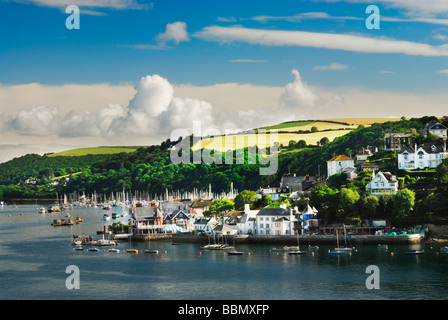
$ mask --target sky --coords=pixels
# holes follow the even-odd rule
[[[386,0],[374,2],[359,0],[284,0],[270,1],[200,0],[196,1],[178,0],[0,0],[0,162],[29,153],[55,152],[78,147],[105,145],[153,145],[165,140],[179,128],[192,133],[194,121],[200,121],[202,134],[239,129],[243,130],[294,120],[371,117],[380,118],[395,117],[442,116],[448,114],[448,0]],[[67,28],[77,21],[73,11],[65,11],[70,4],[79,7],[79,28]],[[376,11],[366,10],[371,5],[376,5]]]

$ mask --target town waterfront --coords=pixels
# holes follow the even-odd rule
[[[310,249],[306,244],[300,247],[308,253],[301,255],[290,255],[286,252],[272,250],[274,246],[266,244],[237,244],[237,250],[245,254],[237,256],[228,255],[225,251],[201,250],[197,242],[174,245],[169,241],[135,242],[121,242],[117,247],[120,252],[109,252],[107,247],[100,247],[100,252],[75,251],[71,242],[72,236],[81,234],[97,236],[95,232],[113,221],[102,222],[103,209],[76,207],[70,211],[71,218],[80,217],[85,221],[73,226],[51,227],[53,219],[63,218],[67,212],[38,214],[35,204],[0,208],[0,299],[139,299],[162,300],[286,300],[305,299],[316,300],[425,299],[446,300],[448,296],[448,254],[439,251],[447,243],[426,243],[410,245],[393,245],[379,247],[374,245],[357,246],[351,254],[339,255],[327,254],[335,246],[325,245]],[[66,268],[69,264],[77,266],[80,271],[80,289],[66,289]],[[366,280],[369,275],[365,269],[370,265],[379,266],[380,289],[367,289]],[[411,249],[424,250],[424,254],[411,256],[404,254]],[[157,254],[144,253],[148,247],[160,250]],[[128,248],[138,249],[141,253],[125,253]]]

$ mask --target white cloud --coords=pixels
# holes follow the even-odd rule
[[[296,115],[302,114],[306,109],[314,107],[318,105],[321,101],[320,97],[310,88],[306,82],[302,81],[299,71],[293,68],[292,73],[294,76],[294,82],[288,83],[284,90],[284,91],[280,98],[281,106],[285,108],[289,113],[291,112]]]
[[[156,39],[160,45],[164,46],[167,42],[173,41],[177,44],[184,41],[189,41],[189,37],[188,33],[186,29],[187,27],[185,22],[179,21],[178,22],[170,23],[167,24],[165,32],[161,33],[156,36]]]
[[[333,63],[329,65],[327,65],[317,66],[312,69],[315,70],[319,70],[323,71],[328,70],[344,70],[349,69],[349,66],[344,64],[337,63]]]
[[[58,109],[45,106],[39,106],[33,107],[27,110],[21,111],[18,114],[10,123],[10,125],[14,130],[20,134],[25,135],[29,135],[46,136],[51,135],[59,131],[60,125],[60,118],[58,114]]]
[[[235,60],[230,60],[230,62],[235,63],[263,63],[267,62],[266,60],[262,60],[248,59],[233,59]]]
[[[269,46],[290,46],[309,47],[326,49],[370,53],[392,53],[422,56],[448,56],[448,44],[437,46],[433,46],[421,43],[407,41],[391,40],[364,37],[355,35],[323,33],[296,31],[271,30],[240,27],[229,27],[209,26],[195,33],[195,36],[206,41],[213,41],[222,43],[241,42],[245,42],[251,44]]]
[[[134,0],[23,0],[19,2],[23,2],[42,6],[59,8],[64,7],[71,5],[76,5],[80,7],[97,8],[127,9],[135,9],[152,8],[153,3],[141,4]]]
[[[443,69],[445,70],[440,70],[436,73],[448,75],[448,69]]]

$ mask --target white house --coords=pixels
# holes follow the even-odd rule
[[[259,211],[256,217],[256,234],[263,235],[288,235],[293,234],[293,230],[294,222],[296,219],[293,213],[292,209],[288,210],[285,208],[264,208]]]
[[[338,173],[340,173],[344,172],[349,169],[354,169],[354,159],[351,158],[344,155],[339,155],[327,161],[327,171],[328,175],[327,176],[329,177]]]
[[[434,123],[432,123],[427,125],[423,130],[422,132],[425,137],[426,137],[430,134],[429,133],[440,137],[446,139],[447,139],[447,135],[448,129],[447,127],[443,125],[438,122]]]
[[[424,144],[419,147],[415,146],[414,148],[408,147],[403,147],[398,156],[398,168],[402,170],[412,170],[430,168],[436,168],[448,155],[446,148],[446,142],[440,143],[434,143],[430,142]]]
[[[380,170],[377,174],[373,174],[372,180],[366,186],[366,191],[373,195],[392,195],[398,192],[398,181],[395,176],[388,172],[381,172]]]
[[[250,208],[249,204],[245,204],[244,213],[238,220],[237,223],[237,233],[240,234],[255,234],[255,227],[256,217],[259,210],[250,210]]]

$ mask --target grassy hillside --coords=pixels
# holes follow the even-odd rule
[[[109,146],[105,147],[103,146],[101,147],[94,147],[80,148],[68,150],[48,155],[48,157],[67,156],[77,156],[107,154],[114,154],[123,152],[128,153],[136,151],[138,147],[121,147]]]

